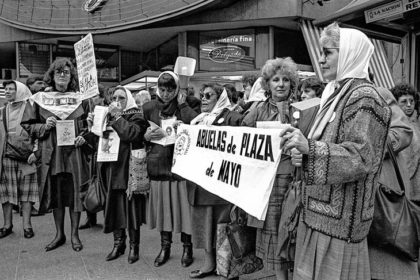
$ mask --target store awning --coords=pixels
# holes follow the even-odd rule
[[[308,50],[314,71],[317,77],[322,81],[323,79],[319,62],[321,50],[319,41],[321,30],[321,28],[314,26],[311,20],[302,20],[300,23],[301,30]]]
[[[330,23],[334,21],[344,22],[349,20],[357,14],[362,13],[367,9],[371,7],[377,6],[391,1],[393,0],[353,0],[347,5],[333,13],[325,17],[315,21],[314,22],[315,25],[324,25]]]
[[[394,83],[390,68],[387,61],[385,51],[383,46],[380,40],[371,39],[375,47],[375,50],[370,63],[370,66],[375,76],[375,81],[376,85],[387,88],[390,88],[394,86]],[[321,31],[321,28],[314,26],[312,20],[303,20],[299,23],[308,49],[313,67],[318,78],[322,79],[322,75],[320,66],[318,62],[320,57],[321,49],[319,39]]]

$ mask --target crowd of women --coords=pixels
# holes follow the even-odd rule
[[[373,216],[374,194],[379,183],[396,180],[385,154],[387,138],[396,154],[409,187],[405,194],[413,201],[420,201],[420,122],[418,118],[417,93],[411,86],[402,83],[390,90],[375,87],[373,75],[367,71],[374,47],[363,33],[354,29],[341,28],[335,23],[325,28],[320,39],[322,50],[320,63],[325,84],[313,77],[299,81],[297,65],[290,57],[269,59],[262,68],[260,77],[243,77],[244,93],[237,92],[234,86],[203,83],[199,100],[179,85],[179,77],[171,71],[162,72],[158,78],[156,98],[151,100],[147,93],[134,96],[123,86],[114,87],[108,98],[96,98],[82,101],[74,97],[78,87],[75,67],[66,59],[56,59],[43,79],[49,87],[32,95],[29,89],[18,81],[5,82],[7,104],[0,112],[0,157],[2,162],[0,186],[0,200],[3,206],[4,226],[0,231],[0,239],[12,233],[12,205],[22,204],[24,237],[34,237],[30,216],[32,204],[39,205],[39,212],[53,211],[56,235],[44,250],[53,250],[67,242],[64,230],[65,208],[69,207],[72,249],[76,251],[84,249],[79,234],[79,221],[82,210],[81,191],[89,182],[93,169],[106,189],[104,233],[113,233],[114,245],[106,260],[113,260],[125,253],[127,234],[129,238],[129,264],[139,260],[140,225],[144,224],[160,233],[161,247],[154,263],[158,268],[170,259],[173,233],[179,233],[183,247],[181,266],[188,267],[193,261],[193,249],[203,249],[205,257],[200,269],[190,272],[190,278],[202,278],[215,273],[217,224],[229,222],[232,204],[171,172],[174,145],[163,146],[155,142],[168,135],[161,127],[162,120],[175,118],[179,122],[192,125],[243,126],[256,127],[257,122],[276,121],[282,124],[293,124],[282,132],[283,149],[269,201],[267,215],[263,222],[249,215],[247,225],[256,229],[255,255],[263,261],[265,271],[273,271],[279,279],[419,279],[417,263],[392,251],[370,244],[367,238]],[[108,105],[107,127],[118,134],[120,141],[117,162],[96,162],[95,153],[99,138],[91,132],[93,119],[92,108],[96,105]],[[281,244],[285,239],[279,227],[284,209],[283,205],[291,185],[301,180],[301,208],[298,213],[295,249],[292,254],[283,251]],[[128,187],[130,153],[141,148],[147,149],[147,170],[151,190],[147,193],[131,193]],[[57,120],[74,120],[76,136],[73,146],[57,146]],[[320,97],[320,104],[306,116],[298,120],[291,107],[291,103]],[[88,213],[88,222],[81,227],[86,228],[96,223],[95,214]]]

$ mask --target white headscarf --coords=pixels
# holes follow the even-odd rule
[[[11,103],[15,103],[28,100],[32,95],[32,94],[29,88],[24,84],[18,81],[12,81],[15,83],[16,87],[16,97],[14,101]]]
[[[214,121],[221,112],[226,108],[230,108],[231,106],[227,93],[225,89],[223,89],[222,95],[218,98],[217,102],[211,112],[207,113],[202,113],[200,114],[195,118],[191,121],[191,125],[199,124],[212,125]]]
[[[374,47],[367,36],[363,33],[355,29],[340,28],[340,39],[339,54],[336,79],[328,83],[322,94],[321,101],[321,105],[313,125],[309,134],[308,138],[316,140],[321,136],[323,131],[330,120],[334,115],[336,107],[340,99],[346,92],[351,83],[347,83],[334,98],[333,100],[329,100],[336,88],[337,83],[348,78],[355,78],[368,79],[368,70],[370,59],[374,51]]]
[[[132,95],[131,91],[126,88],[123,86],[117,86],[115,89],[114,94],[116,90],[120,89],[124,90],[126,94],[127,102],[126,106],[123,110],[124,112],[134,108],[136,109],[138,108],[134,98]]]
[[[245,103],[252,102],[260,101],[264,101],[268,98],[265,95],[265,91],[262,85],[262,77],[260,77],[255,81],[254,85],[253,85],[249,95],[249,99]]]
[[[322,94],[321,101],[321,107],[325,104],[326,100],[330,97],[335,90],[336,83],[348,78],[362,78],[369,79],[368,70],[370,59],[374,50],[374,46],[366,35],[359,30],[346,28],[340,28],[340,33],[339,54],[336,79],[328,83]]]
[[[179,93],[178,92],[179,88],[179,78],[177,74],[171,71],[165,71],[163,72],[159,75],[158,80],[160,79],[163,74],[167,74],[171,75],[174,79],[177,87],[175,91],[175,93]],[[157,87],[156,92],[157,95],[161,98],[159,91],[159,87]],[[176,94],[174,96],[175,98]]]

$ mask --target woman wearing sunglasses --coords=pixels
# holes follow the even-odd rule
[[[180,90],[179,85],[179,79],[177,75],[169,70],[161,73],[158,79],[158,90],[157,94],[158,98],[143,105],[144,118],[148,121],[155,123],[148,128],[144,137],[150,149],[147,158],[147,168],[149,177],[151,181],[147,220],[150,228],[152,229],[156,228],[160,233],[161,239],[161,249],[153,264],[158,267],[166,263],[170,256],[170,251],[172,240],[172,232],[181,233],[181,239],[184,249],[181,261],[182,266],[187,267],[193,262],[192,252],[190,207],[187,197],[186,183],[184,179],[176,175],[171,173],[172,160],[174,149],[174,144],[165,146],[154,142],[161,139],[167,135],[166,130],[162,129],[162,122],[166,120],[175,119],[184,123],[189,124],[192,119],[198,115],[199,107],[191,108],[189,104],[198,99],[186,95],[186,90]]]
[[[230,212],[232,204],[209,192],[188,180],[187,184],[188,188],[188,197],[189,201],[192,206],[192,233],[194,248],[205,249],[205,257],[204,262],[198,270],[195,270],[190,273],[190,278],[202,278],[214,274],[216,266],[216,238],[217,224],[230,222]],[[202,86],[201,95],[201,111],[203,112],[191,121],[191,125],[205,124],[206,125],[231,126],[239,126],[243,116],[235,111],[231,111],[231,104],[226,91],[221,85],[210,83]]]

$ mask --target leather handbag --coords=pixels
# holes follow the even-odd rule
[[[387,147],[390,158],[395,170],[399,186],[400,191],[396,191],[380,183],[375,196],[374,214],[372,223],[368,237],[369,242],[390,251],[416,262],[419,256],[420,238],[420,206],[406,197],[404,193],[406,189],[394,152],[390,143],[387,143]]]
[[[29,157],[33,152],[33,144],[30,138],[29,137],[21,136],[17,136],[8,134],[7,137],[8,138],[5,149],[5,157],[15,160],[23,162],[27,162],[27,161]]]
[[[150,182],[147,171],[147,160],[146,149],[141,149],[131,151],[129,165],[129,169],[128,188],[130,188],[131,192],[135,194],[145,194],[149,192],[150,188]]]
[[[91,178],[91,179],[87,189],[87,191],[84,197],[83,201],[83,205],[86,210],[91,213],[96,213],[104,209],[105,208],[106,198],[106,192],[104,187],[99,178],[95,175]]]

